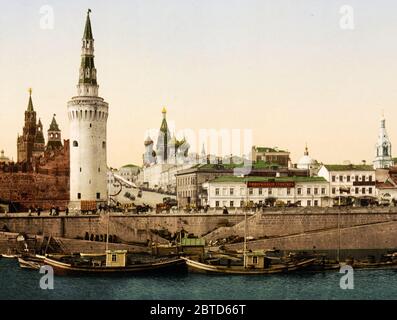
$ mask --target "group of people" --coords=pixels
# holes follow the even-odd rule
[[[32,214],[32,212],[35,212],[39,217],[42,211],[42,208],[38,207],[29,207],[28,213],[29,211],[29,216],[33,215]]]
[[[33,212],[37,214],[37,216],[40,216],[43,209],[40,207],[34,207],[30,206],[28,210],[29,216],[33,216],[32,215]],[[49,215],[52,216],[59,216],[61,210],[60,209],[58,206],[52,206],[49,212]],[[65,210],[65,214],[68,215],[69,211],[69,210],[67,207]]]

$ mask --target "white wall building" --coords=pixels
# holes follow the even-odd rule
[[[208,197],[207,204],[211,207],[221,207],[236,208],[243,207],[246,203],[261,204],[265,204],[266,199],[272,198],[282,202],[287,205],[289,204],[298,203],[302,206],[329,206],[329,184],[324,178],[318,177],[282,177],[278,178],[260,177],[247,177],[245,178],[233,176],[221,176],[202,185],[208,190]]]
[[[89,10],[87,14],[83,40],[79,81],[77,87],[77,96],[73,97],[68,103],[68,113],[70,128],[70,209],[75,210],[81,209],[81,201],[94,201],[98,204],[106,204],[108,199],[107,188],[107,154],[106,135],[108,112],[108,105],[103,98],[98,97],[97,73],[94,63],[94,40],[92,34]]]
[[[346,165],[322,165],[317,175],[324,178],[329,182],[330,194],[331,197],[336,199],[340,196],[349,196],[357,199],[362,198],[369,198],[376,197],[375,176],[375,171],[371,165],[357,165],[350,164]],[[346,189],[346,192],[342,191]]]

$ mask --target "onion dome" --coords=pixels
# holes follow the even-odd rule
[[[149,135],[144,142],[145,147],[146,146],[150,146],[149,145],[153,144],[153,141],[150,137]]]

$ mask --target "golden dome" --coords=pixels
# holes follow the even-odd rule
[[[167,113],[166,107],[163,107],[162,112],[163,113]]]

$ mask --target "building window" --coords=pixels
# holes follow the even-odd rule
[[[216,207],[219,207],[219,201],[216,201],[215,204]]]
[[[317,195],[318,193],[318,188],[314,188],[314,194]]]
[[[240,207],[243,207],[244,205],[244,201],[242,199],[240,202]]]
[[[333,174],[332,178],[332,182],[335,182],[336,180],[336,178]]]
[[[365,188],[363,186],[362,190],[362,194],[365,194]]]
[[[258,264],[258,257],[257,256],[253,256],[253,264]]]
[[[314,206],[318,206],[318,200],[314,200]]]
[[[362,179],[362,181],[365,182],[366,180],[366,178],[363,174]]]
[[[81,199],[81,193],[78,193],[77,196],[78,199]]]
[[[230,194],[231,196],[234,195],[234,188],[230,188]]]
[[[234,207],[234,201],[230,201],[230,207]]]
[[[100,193],[96,193],[96,199],[100,199]]]
[[[90,123],[89,127],[92,128],[92,124]]]
[[[372,190],[371,186],[368,190],[368,193],[371,194],[372,194]]]
[[[355,189],[355,194],[359,194],[359,188],[357,186]]]
[[[339,177],[339,182],[343,182],[343,176],[341,174]]]
[[[368,181],[371,182],[372,182],[372,176],[370,174]]]
[[[311,188],[307,188],[307,195],[310,195],[311,193]]]
[[[307,200],[307,206],[311,206],[311,200]]]
[[[116,262],[117,261],[117,257],[116,254],[112,254],[112,262]]]
[[[262,195],[262,188],[259,188],[258,190],[258,194],[261,195]]]
[[[336,188],[332,188],[332,194],[335,194],[336,192]]]
[[[102,143],[102,147],[103,149],[106,148],[106,143],[104,140]]]
[[[98,172],[100,172],[100,168],[98,168]]]
[[[253,189],[251,188],[249,188],[249,195],[253,195]]]
[[[345,178],[347,178],[347,182],[350,182],[350,176],[349,175]]]
[[[78,142],[77,141],[73,141],[73,147],[78,147]]]
[[[215,191],[215,195],[219,195],[219,190],[220,192],[219,188],[216,188]]]
[[[302,189],[300,188],[297,189],[297,194],[300,195],[301,195],[302,191]]]
[[[287,188],[287,195],[290,195],[291,193],[291,189],[289,188]]]
[[[80,172],[82,172],[82,168],[80,166]]]

